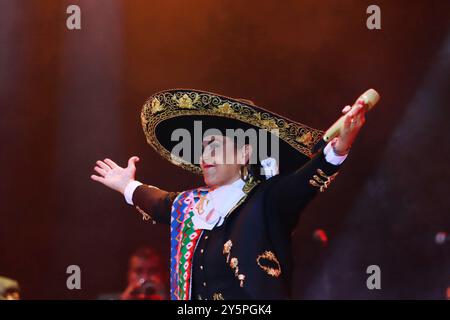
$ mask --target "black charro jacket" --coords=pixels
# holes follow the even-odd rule
[[[323,152],[320,152],[301,168],[289,174],[278,175],[260,183],[252,189],[244,201],[229,214],[222,225],[211,230],[204,230],[198,242],[194,255],[193,264],[191,298],[196,299],[289,299],[291,295],[292,273],[291,234],[297,223],[301,211],[314,197],[319,191],[323,192],[337,174],[339,167],[326,162]],[[175,194],[142,185],[133,192],[133,202],[140,211],[148,213],[156,222],[170,223],[170,211]]]

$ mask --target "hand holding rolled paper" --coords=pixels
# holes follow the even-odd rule
[[[353,106],[347,106],[341,111],[345,114],[337,120],[325,133],[322,140],[314,146],[314,151],[321,149],[324,145],[333,139],[333,147],[336,153],[341,154],[347,154],[358,133],[365,121],[365,113],[373,108],[378,102],[381,96],[373,89],[369,89],[357,99]]]

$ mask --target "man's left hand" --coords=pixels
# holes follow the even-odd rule
[[[335,153],[339,155],[344,155],[348,153],[355,139],[365,122],[365,116],[366,110],[363,104],[358,102],[353,108],[349,105],[343,108],[342,112],[345,118],[343,127],[342,127],[338,136],[333,142],[333,148]]]

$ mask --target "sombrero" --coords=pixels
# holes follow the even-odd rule
[[[213,127],[220,130],[241,128],[245,130],[249,128],[262,129],[268,132],[269,136],[276,135],[279,139],[279,164],[281,173],[291,171],[300,167],[312,157],[312,147],[322,138],[323,132],[300,123],[288,119],[275,113],[254,105],[251,101],[240,99],[232,98],[221,95],[203,91],[190,89],[171,89],[156,93],[149,97],[142,108],[141,115],[142,125],[148,144],[154,148],[161,156],[177,166],[201,175],[201,170],[198,164],[186,157],[177,155],[172,152],[178,141],[173,139],[174,130],[181,129],[195,135],[195,122],[201,121],[203,131]]]

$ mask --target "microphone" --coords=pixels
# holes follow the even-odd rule
[[[345,120],[345,115],[343,115],[325,132],[322,138],[313,148],[314,153],[321,149],[332,139],[337,136],[344,124]],[[369,89],[360,96],[355,102],[352,107],[353,108],[358,105],[362,104],[364,108],[368,111],[372,109],[378,102],[380,98],[379,93],[373,89]]]

